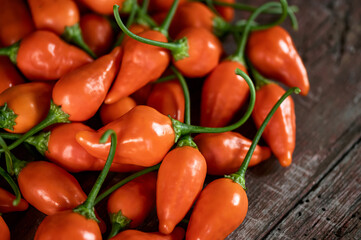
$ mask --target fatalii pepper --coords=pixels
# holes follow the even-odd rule
[[[0,107],[1,122],[0,127],[5,129],[7,131],[15,133],[25,133],[44,119],[48,113],[50,104],[52,87],[49,83],[33,82],[31,83],[26,83],[17,85],[6,90],[0,94]]]
[[[230,131],[237,128],[245,122],[251,114],[255,99],[254,97],[255,93],[253,83],[245,73],[239,72],[246,80],[250,87],[251,92],[250,97],[250,103],[244,116],[236,123],[224,128],[211,128],[194,126],[180,122],[174,119],[169,118],[150,107],[146,106],[137,106],[124,115],[120,118],[108,124],[96,132],[86,131],[81,131],[76,135],[76,139],[82,147],[92,155],[103,160],[106,156],[106,153],[109,148],[109,143],[105,144],[98,144],[99,137],[108,129],[114,129],[118,136],[119,140],[114,162],[121,163],[132,164],[142,166],[152,166],[160,162],[175,142],[182,136],[193,133],[212,132],[221,132]],[[185,105],[189,105],[189,101],[186,101]],[[187,114],[184,119],[188,119]]]
[[[6,223],[2,217],[1,215],[0,218],[0,236],[1,236],[3,240],[10,240],[10,231]]]
[[[62,35],[63,38],[70,42],[72,42],[79,46],[91,56],[95,59],[95,55],[91,49],[87,45],[83,40],[81,30],[79,26],[80,15],[79,10],[76,4],[73,0],[27,0],[34,20],[35,25],[38,30],[46,30],[51,31],[59,35]]]
[[[4,189],[2,188],[0,188],[0,213],[5,213],[17,211],[23,211],[27,209],[29,205],[28,204],[25,200],[21,199],[19,203],[16,205],[14,205],[14,200],[16,200],[16,198],[15,196]]]
[[[169,52],[167,50],[157,46],[153,46],[145,44],[133,39],[128,39],[124,44],[124,53],[121,66],[117,77],[105,100],[106,104],[114,103],[120,99],[129,95],[145,85],[149,82],[153,81],[160,77],[167,67],[170,60]],[[141,38],[151,39],[158,42],[168,42],[166,35],[162,32],[166,32],[169,26],[169,22],[172,18],[174,14],[175,8],[177,6],[178,0],[173,5],[173,10],[169,12],[168,16],[158,31],[154,30],[147,30],[140,33]],[[114,8],[114,13],[117,21],[121,21],[119,15],[119,6],[115,5]],[[142,72],[138,70],[142,68]]]
[[[168,81],[155,84],[149,96],[147,101],[147,105],[157,110],[161,113],[167,116],[170,115],[172,118],[182,122],[184,121],[184,115],[185,101],[183,92],[182,88],[178,81],[172,80],[173,81]]]
[[[71,239],[79,239],[77,240],[88,239],[101,240],[102,238],[101,234],[94,211],[95,199],[105,179],[113,160],[115,152],[117,138],[115,133],[109,129],[101,138],[101,142],[105,142],[110,135],[111,137],[111,145],[109,155],[105,165],[92,189],[84,203],[71,210],[65,211],[46,217],[39,226],[35,234],[35,240],[52,239],[66,240]]]
[[[310,87],[306,69],[300,57],[288,32],[281,27],[277,26],[266,30],[251,32],[247,46],[247,56],[254,67],[265,77],[280,81],[290,87],[300,87],[302,95],[307,95]]]
[[[149,6],[148,10],[151,12],[167,12],[171,9],[172,3],[175,1],[173,0],[150,0],[149,2]],[[186,2],[186,0],[180,0],[179,2],[179,6],[180,5]]]
[[[22,76],[21,76],[13,65],[7,57],[1,56],[0,59],[0,74],[1,78],[0,85],[0,93],[1,93],[8,88],[12,87],[18,84],[24,83],[24,80]]]
[[[0,45],[5,46],[9,46],[17,42],[33,31],[35,30],[34,24],[30,13],[24,0],[1,0],[0,17]]]
[[[147,240],[181,240],[183,239],[185,234],[183,228],[177,226],[171,234],[167,235],[155,232],[150,232],[152,233],[147,232],[143,232],[136,230],[127,230],[120,233],[112,238],[110,239],[113,240],[121,240],[125,239],[130,240],[140,240],[138,239]]]
[[[91,63],[80,67],[66,74],[57,81],[52,92],[52,96],[54,103],[60,106],[63,111],[69,114],[69,120],[74,121],[85,121],[92,117],[97,111],[103,102],[110,87],[117,73],[122,54],[122,50],[120,47],[116,47],[110,54],[105,55]]]
[[[220,239],[224,239],[244,221],[248,208],[248,199],[245,190],[245,173],[253,152],[257,144],[266,125],[274,113],[285,98],[293,92],[299,93],[299,88],[292,88],[285,93],[279,100],[269,113],[262,125],[259,129],[247,154],[240,168],[237,172],[214,181],[207,185],[200,195],[196,203],[189,222],[186,237],[187,240],[200,239],[207,240]]]
[[[114,12],[116,20],[120,28],[129,36],[141,42],[170,50],[172,53],[173,59],[173,63],[181,72],[183,74],[188,77],[200,77],[204,76],[212,70],[218,63],[222,50],[221,42],[210,32],[202,28],[188,28],[183,31],[176,37],[176,41],[171,43],[156,41],[138,36],[129,31],[122,22],[117,11],[117,7],[115,5]],[[203,61],[203,59],[207,59],[207,61]]]
[[[194,140],[198,147],[200,151],[206,160],[207,164],[207,174],[216,175],[221,175],[230,174],[238,170],[242,163],[251,145],[251,141],[240,134],[236,132],[225,132],[223,133],[214,133],[200,134],[195,137]],[[249,167],[254,166],[267,159],[271,156],[271,150],[267,147],[262,147],[257,145],[251,158],[249,165]]]
[[[272,151],[279,161],[282,166],[286,167],[290,165],[292,161],[292,155],[295,147],[296,135],[296,124],[294,107],[294,103],[290,95],[281,105],[279,109],[275,113],[268,126],[265,128],[263,136]],[[254,111],[252,112],[252,116],[257,127],[259,127],[274,103],[286,92],[278,85],[263,78],[255,69],[251,68],[253,75],[256,80],[257,91],[256,92],[256,101]]]
[[[114,33],[109,21],[104,17],[96,14],[90,13],[85,15],[81,16],[79,24],[81,29],[83,38],[85,42],[89,47],[97,56],[101,56],[109,52],[113,43],[114,39]]]
[[[134,99],[130,97],[125,97],[112,104],[103,104],[100,108],[100,115],[102,123],[105,125],[113,121],[122,116],[126,113],[132,109],[137,105]]]
[[[134,3],[134,0],[95,0],[97,1],[91,0],[81,0],[81,2],[91,9],[93,11],[100,14],[105,15],[109,15],[113,13],[113,7],[115,4],[119,5],[122,12],[129,12],[132,7]]]
[[[108,213],[109,213],[112,225],[112,229],[109,235],[109,238],[115,236],[118,232],[127,228],[135,228],[139,226],[144,220],[148,215],[155,205],[157,174],[155,173],[148,173],[137,178],[119,188],[110,195],[107,205]]]
[[[220,63],[210,74],[205,81],[202,89],[201,112],[201,126],[218,127],[223,127],[231,120],[234,115],[243,105],[247,99],[249,91],[247,84],[240,76],[233,74],[236,68],[238,68],[246,72],[246,66],[244,56],[244,52],[246,44],[251,28],[251,24],[258,15],[263,12],[263,7],[261,10],[253,13],[248,20],[241,39],[239,42],[237,52]],[[274,22],[263,26],[263,28],[268,28],[282,23],[287,16],[287,2],[281,1],[284,10],[279,18]],[[274,7],[280,5],[277,3],[271,3],[268,7]]]
[[[24,74],[26,78],[32,81],[43,81],[56,80],[63,76],[66,73],[84,64],[92,62],[92,58],[87,54],[81,50],[64,42],[54,33],[47,31],[35,31],[24,38],[18,43],[16,43],[6,48],[0,48],[0,55],[7,55],[13,63],[16,64],[20,71]]]

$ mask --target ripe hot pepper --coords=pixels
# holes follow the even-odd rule
[[[6,223],[2,217],[1,215],[0,218],[0,235],[2,238],[2,240],[10,240],[10,231]]]
[[[252,32],[247,45],[247,56],[254,67],[263,75],[268,78],[278,80],[291,87],[300,87],[302,95],[307,95],[309,90],[309,81],[305,67],[298,53],[288,32],[281,27],[277,26],[266,30]]]
[[[17,133],[25,133],[45,118],[49,110],[52,87],[50,84],[38,82],[34,82],[32,83],[25,83],[9,88],[0,94],[0,105],[1,106],[0,112],[2,116],[1,127],[10,132]]]
[[[0,93],[1,93],[8,88],[12,87],[15,85],[19,84],[24,83],[24,80],[13,65],[8,58],[2,56],[1,58],[0,56],[0,74],[1,78],[0,85]]]
[[[207,163],[207,173],[213,175],[220,175],[231,174],[239,169],[251,145],[251,141],[240,134],[236,132],[226,132],[222,133],[216,133],[200,134],[195,137],[194,140],[199,148],[199,150],[205,158]],[[250,162],[248,166],[254,166],[267,159],[271,156],[271,150],[267,147],[262,147],[257,145],[251,158]]]
[[[1,0],[0,17],[0,45],[9,46],[17,42],[33,31],[35,30],[34,24],[30,13],[24,0]]]
[[[149,96],[147,101],[147,105],[157,110],[161,113],[167,116],[170,115],[172,118],[182,122],[184,121],[184,115],[185,101],[183,91],[181,86],[178,81],[174,80],[158,83],[154,86]]]
[[[39,30],[46,30],[54,32],[58,35],[62,35],[67,41],[72,42],[79,46],[91,56],[95,58],[95,55],[85,43],[82,37],[81,30],[79,26],[80,14],[79,10],[76,4],[73,0],[27,0],[30,7],[36,28]]]
[[[39,226],[35,234],[35,240],[52,239],[66,240],[71,239],[85,240],[87,239],[102,240],[101,232],[98,226],[94,210],[95,200],[104,181],[114,158],[116,142],[117,141],[115,133],[110,130],[105,133],[101,138],[101,142],[105,142],[111,134],[111,148],[105,165],[92,189],[84,203],[71,210],[65,211],[46,217]]]
[[[216,6],[215,8],[218,12],[227,22],[231,22],[234,18],[234,14],[235,14],[234,8],[225,6]],[[237,1],[233,0],[220,0],[221,3],[233,4]]]
[[[174,0],[150,0],[149,3],[149,11],[152,12],[168,12],[170,9]],[[180,0],[179,2],[179,6],[180,5],[186,2],[186,0]]]
[[[137,105],[133,98],[129,97],[125,97],[116,102],[112,104],[103,104],[100,108],[100,116],[103,124],[105,125],[113,121],[122,116],[126,113],[132,109]]]
[[[112,129],[118,134],[118,144],[114,161],[115,163],[132,164],[142,166],[152,166],[160,162],[174,143],[175,135],[171,121],[168,117],[162,114],[150,107],[146,106],[136,106],[126,114],[100,129],[96,132],[90,131],[81,131],[76,135],[76,139],[81,146],[92,155],[98,158],[105,160],[110,144],[99,144],[98,142],[101,135],[108,129]]]
[[[110,195],[107,206],[111,221],[112,225],[112,229],[109,238],[115,236],[119,231],[123,230],[128,227],[135,228],[139,226],[144,220],[148,215],[155,205],[156,187],[157,177],[156,173],[149,173],[139,177],[126,184],[118,189]]]
[[[16,198],[14,195],[5,190],[1,188],[0,189],[0,213],[5,213],[17,211],[23,211],[27,209],[28,208],[28,204],[25,200],[21,199],[19,203],[15,206],[13,205],[14,201]],[[1,237],[1,233],[0,235]]]
[[[4,55],[9,56],[11,61],[17,66],[27,79],[34,81],[43,81],[56,80],[63,76],[66,73],[76,68],[92,61],[91,57],[81,50],[62,41],[58,36],[51,32],[45,31],[35,31],[21,40],[20,44],[15,44],[7,48],[0,49],[0,55]]]
[[[109,15],[113,13],[113,6],[115,5],[119,5],[122,12],[129,12],[131,7],[133,6],[133,0],[85,0],[81,0],[81,2],[93,11],[100,14],[105,15]]]
[[[196,148],[196,146],[184,145],[186,146],[179,146],[168,153],[163,160],[158,173],[157,186],[157,213],[159,221],[159,231],[164,234],[170,234],[174,228],[185,216],[193,204],[196,198],[202,189],[206,175],[207,169],[206,161],[200,152]]]
[[[101,56],[107,53],[110,49],[113,43],[114,39],[114,33],[109,21],[104,17],[91,13],[81,16],[79,24],[81,29],[83,38],[85,42],[89,47],[97,56]]]
[[[278,159],[281,165],[285,167],[289,166],[292,161],[292,155],[295,147],[296,127],[294,105],[292,98],[288,97],[281,105],[266,128],[263,135],[264,138],[274,154]],[[281,87],[274,83],[269,83],[258,87],[256,94],[256,101],[254,110],[252,116],[257,127],[259,127],[274,103],[280,98],[285,91]]]
[[[147,240],[182,240],[184,237],[185,233],[183,229],[184,228],[178,227],[174,229],[174,231],[169,235],[165,235],[160,233],[154,232],[151,233],[147,232],[143,232],[136,230],[127,230],[120,233],[112,238],[110,239],[113,240],[121,240],[125,239],[130,240],[140,240],[138,239]]]
[[[245,190],[245,173],[253,152],[268,122],[283,100],[293,92],[299,93],[299,88],[293,88],[283,95],[268,114],[258,131],[246,156],[245,159],[240,168],[237,172],[214,181],[207,185],[200,195],[196,203],[190,219],[186,235],[186,239],[192,240],[195,239],[211,240],[216,239],[224,239],[242,223],[246,215],[248,208],[248,199]]]
[[[55,104],[61,106],[62,110],[68,114],[69,114],[69,120],[74,121],[84,121],[89,119],[96,113],[103,102],[108,91],[117,73],[119,65],[121,59],[122,49],[118,46],[109,54],[105,55],[91,63],[80,67],[66,74],[57,81],[53,90],[52,97]]]

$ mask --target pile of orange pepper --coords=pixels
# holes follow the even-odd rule
[[[169,0],[60,0],[3,0],[0,10],[0,144],[1,161],[0,174],[9,184],[15,195],[9,194],[9,187],[0,188],[0,214],[26,210],[29,204],[41,212],[47,215],[37,228],[34,239],[163,239],[212,240],[224,239],[242,223],[247,214],[248,206],[245,183],[246,169],[270,158],[272,153],[285,168],[292,163],[296,129],[294,104],[290,93],[308,94],[309,88],[307,72],[288,32],[279,26],[289,15],[293,26],[297,29],[296,7],[288,5],[286,0],[266,3],[258,7],[238,3],[234,0],[205,1]],[[202,81],[203,88],[190,90],[201,95],[199,126],[191,124],[191,107],[188,81]],[[91,171],[99,176],[90,193],[86,194],[73,173]],[[150,233],[137,230],[155,207],[159,224],[158,231]],[[237,130],[251,115],[258,130],[252,142]],[[128,177],[107,189],[101,188],[108,171],[130,173]],[[221,40],[233,34],[237,48],[234,54],[226,57]],[[103,221],[93,207],[103,200],[108,201],[107,209],[110,218]],[[0,239],[10,239],[10,230],[0,215]],[[24,157],[30,154],[29,145],[43,156],[36,161],[30,161]],[[249,19],[234,21],[235,11],[251,11]],[[257,23],[257,16],[271,13],[275,20],[269,23]],[[224,176],[209,183],[205,185],[206,175]],[[258,146],[261,134],[268,146]],[[112,226],[107,231],[106,222]]]

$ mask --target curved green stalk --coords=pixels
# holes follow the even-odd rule
[[[18,146],[28,138],[45,128],[51,125],[58,123],[69,123],[69,115],[62,111],[61,107],[56,105],[51,101],[50,108],[46,118],[41,122],[37,125],[31,129],[10,145],[8,148],[11,150]],[[0,152],[4,152],[4,149],[0,149]]]
[[[217,128],[205,127],[197,126],[186,124],[171,118],[171,119],[176,136],[175,138],[175,142],[177,142],[180,137],[186,135],[193,133],[219,133],[224,132],[231,131],[239,127],[248,120],[253,110],[255,102],[255,88],[251,80],[248,75],[239,69],[236,69],[236,74],[239,75],[244,78],[248,85],[250,90],[250,99],[248,107],[245,114],[244,114],[242,118],[235,123],[231,125],[225,127]]]
[[[17,56],[20,46],[20,42],[17,42],[12,45],[7,47],[1,48],[0,49],[0,56],[8,56],[12,63],[16,65],[17,63]]]
[[[14,193],[16,197],[12,204],[14,205],[12,206],[16,206],[20,203],[21,199],[21,194],[19,189],[17,185],[11,177],[4,169],[0,167],[0,174],[9,184],[14,192]]]
[[[245,174],[253,153],[260,139],[262,134],[268,123],[278,108],[287,97],[293,93],[299,94],[300,93],[300,89],[296,87],[295,87],[288,89],[284,95],[280,98],[270,111],[258,130],[250,147],[243,162],[238,171],[232,174],[224,176],[231,179],[234,180],[232,181],[239,183],[246,191],[245,182]]]
[[[255,10],[248,19],[245,28],[243,32],[242,37],[235,54],[231,56],[231,59],[238,61],[244,65],[245,65],[244,53],[248,37],[251,30],[251,26],[254,21],[263,11],[272,7],[278,6],[279,3],[272,2],[264,4]],[[280,0],[281,5],[283,10],[281,15],[277,20],[272,23],[260,26],[263,30],[278,25],[284,21],[286,19],[287,15],[287,11],[288,5],[286,0]]]
[[[168,30],[170,26],[172,20],[177,9],[179,2],[179,0],[174,0],[172,4],[170,9],[169,10],[167,15],[163,22],[159,28],[155,29],[156,30],[160,31],[161,33],[168,37]]]
[[[95,205],[97,204],[112,193],[119,188],[132,180],[143,175],[156,170],[159,169],[160,165],[160,163],[151,167],[146,168],[131,175],[120,181],[116,184],[111,187],[101,194],[95,199]]]
[[[128,35],[130,37],[140,42],[151,45],[159,47],[165,48],[171,51],[173,56],[175,60],[179,60],[184,58],[188,56],[188,46],[187,39],[183,38],[177,41],[172,43],[155,41],[141,37],[133,33],[128,29],[126,27],[122,21],[119,15],[118,11],[119,7],[118,5],[114,5],[113,9],[114,13],[114,16],[118,25],[124,33]]]
[[[156,83],[168,82],[167,81],[173,80],[177,77],[174,75],[170,75],[165,77],[160,78],[153,82],[153,83],[157,84]]]
[[[134,4],[130,12],[128,19],[126,23],[126,27],[128,28],[134,23],[135,17],[139,7],[138,6],[137,4]],[[116,41],[114,45],[114,47],[118,46],[123,42],[125,35],[124,31],[122,34],[121,32],[121,34]]]
[[[6,143],[3,139],[4,138],[0,137],[0,144],[1,146],[4,150],[5,157],[6,163],[7,172],[12,176],[14,175],[14,169],[13,165],[12,158],[10,151]]]
[[[172,71],[174,72],[178,79],[182,87],[183,92],[185,100],[185,106],[184,119],[184,123],[189,124],[191,123],[190,108],[190,95],[188,86],[182,74],[173,66],[171,66]]]

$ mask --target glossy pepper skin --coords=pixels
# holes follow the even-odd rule
[[[28,0],[28,2],[33,18],[35,25],[37,29],[52,31],[58,35],[62,34],[67,26],[72,26],[80,21],[80,15],[79,10],[75,2],[71,0]]]
[[[2,240],[10,240],[10,231],[6,223],[2,217],[1,215],[0,217],[0,235]]]
[[[215,8],[218,12],[227,22],[230,22],[234,19],[235,11],[232,7],[219,6],[215,6]],[[220,2],[229,3],[229,4],[233,4],[237,1],[233,0],[220,0]]]
[[[156,84],[153,88],[149,96],[147,101],[147,105],[157,110],[161,113],[167,116],[170,115],[172,118],[182,122],[184,121],[184,117],[185,101],[183,91],[179,81],[175,80],[171,80],[173,81],[168,81]]]
[[[86,196],[77,180],[70,174],[63,169],[52,163],[43,161],[28,162],[25,167],[20,172],[18,175],[18,182],[20,190],[23,196],[30,204],[43,213],[47,215],[52,215],[75,207],[84,202],[87,196]]]
[[[284,101],[277,110],[264,130],[263,137],[271,149],[273,153],[278,159],[281,165],[285,167],[290,165],[292,161],[292,155],[295,147],[296,133],[296,123],[294,107],[294,103],[291,97],[289,96]],[[281,87],[274,83],[270,83],[262,86],[256,92],[256,100],[252,116],[257,127],[259,127],[273,106],[285,92]]]
[[[109,21],[105,17],[90,13],[89,14],[83,15],[80,19],[80,27],[82,32],[82,36],[85,42],[89,47],[97,56],[101,56],[107,53],[110,49],[113,43],[114,39],[114,33]]]
[[[80,67],[66,74],[57,81],[53,90],[52,97],[55,104],[61,106],[62,110],[68,114],[69,114],[69,120],[74,121],[85,121],[92,117],[98,110],[103,102],[110,87],[115,77],[118,70],[122,52],[121,48],[117,47],[109,54],[103,56],[91,63]]]
[[[1,188],[0,189],[0,213],[5,213],[17,211],[23,211],[27,209],[28,207],[28,203],[24,200],[22,198],[17,206],[13,206],[13,202],[16,198],[14,195],[5,190]]]
[[[76,135],[76,139],[81,146],[92,155],[98,158],[105,160],[111,143],[99,144],[100,137],[107,129],[112,129],[117,133],[118,139],[117,149],[115,154],[114,161],[115,163],[131,164],[141,166],[152,166],[160,162],[175,142],[175,135],[171,121],[168,117],[160,113],[151,107],[145,106],[137,106],[131,110],[120,118],[108,124],[96,132],[85,131],[81,131]]]
[[[48,31],[35,31],[21,41],[16,60],[17,60],[17,65],[20,70],[29,80],[42,81],[56,80],[63,76],[66,73],[83,65],[93,61],[91,57],[83,51],[73,46],[66,43],[55,34]]]
[[[248,199],[244,190],[240,184],[236,183],[229,179],[225,178],[221,178],[216,180],[215,180],[206,186],[201,193],[196,203],[193,211],[191,215],[186,234],[186,240],[193,240],[200,239],[205,240],[223,240],[241,224],[246,216],[248,208]]]
[[[137,105],[135,101],[130,97],[125,97],[116,102],[112,104],[103,104],[100,108],[100,115],[102,123],[105,125],[113,121],[127,113]]]
[[[71,172],[94,171],[99,171],[103,169],[105,161],[94,157],[91,155],[77,142],[75,137],[77,132],[82,131],[94,131],[89,127],[81,123],[70,123],[68,124],[64,124],[58,125],[51,129],[49,139],[47,145],[47,150],[45,151],[45,155],[48,159],[67,170]],[[137,171],[141,169],[137,166],[122,164],[112,163],[110,171],[121,172],[126,172]]]
[[[66,210],[53,215],[45,217],[39,226],[35,234],[34,240],[52,240],[50,239],[67,240],[74,239],[81,240],[85,240],[89,239],[96,240],[102,240],[101,232],[96,221],[88,219],[81,215],[72,211],[73,210]]]
[[[178,227],[169,235],[165,235],[161,233],[155,232],[150,232],[152,233],[147,232],[143,232],[136,230],[127,230],[122,232],[110,239],[112,240],[124,240],[122,239],[131,240],[141,240],[139,239],[146,240],[182,240],[184,237],[185,233],[183,229],[184,228]]]
[[[206,133],[197,135],[194,139],[200,151],[205,158],[207,163],[207,174],[216,175],[224,175],[236,172],[240,167],[251,145],[252,141],[248,139],[236,132],[226,132],[222,133]],[[271,156],[271,150],[267,147],[262,147],[257,145],[248,166],[254,166],[267,159]]]
[[[0,94],[0,106],[2,106],[6,103],[8,108],[16,114],[14,121],[11,122],[10,125],[4,126],[6,131],[16,133],[25,133],[44,119],[49,111],[50,105],[52,86],[46,83],[38,82],[34,82],[32,83],[26,83],[22,84],[9,88]],[[9,128],[13,124],[13,129]]]
[[[109,214],[117,214],[120,210],[122,214],[126,217],[131,220],[129,227],[132,228],[136,228],[143,222],[155,205],[155,204],[157,173],[150,173],[139,177],[126,184],[118,189],[110,195],[107,206]]]
[[[279,26],[275,26],[266,30],[252,32],[249,37],[246,50],[247,56],[255,68],[265,77],[280,81],[290,87],[297,87],[301,89],[301,95],[307,95],[310,87],[306,69],[295,47],[291,37],[288,32]]]
[[[215,15],[207,6],[199,2],[186,2],[178,7],[177,11],[170,27],[170,34],[173,38],[183,30],[190,27],[204,28],[208,30],[209,32],[213,32],[213,22]]]
[[[0,93],[9,88],[19,84],[24,83],[24,81],[23,77],[19,74],[17,70],[7,57],[0,57],[0,79],[1,77],[0,86]]]
[[[192,78],[203,77],[209,73],[218,65],[220,57],[223,51],[222,45],[218,38],[209,31],[203,28],[190,27],[183,30],[176,36],[176,40],[186,37],[188,42],[189,49],[188,50],[189,56],[179,60],[172,59],[174,65],[184,76]]]
[[[170,234],[178,223],[182,220],[193,204],[196,198],[202,189],[206,175],[207,169],[206,161],[200,152],[195,148],[188,146],[178,147],[169,152],[164,159],[158,172],[157,189],[157,213],[159,221],[159,231],[164,234]]]
[[[34,24],[29,10],[24,0],[1,0],[0,19],[0,45],[9,46],[17,42],[33,31],[35,30]]]
[[[229,60],[225,60],[215,67],[215,68],[206,79],[202,87],[201,110],[201,117],[200,121],[202,126],[211,127],[223,127],[227,125],[235,114],[244,104],[247,101],[249,93],[249,88],[247,82],[240,76],[235,74],[235,70],[238,68],[247,74],[246,68],[240,62]]]
[[[128,39],[124,44],[124,52],[120,69],[117,77],[105,100],[105,104],[110,104],[115,102],[124,97],[128,96],[148,83],[157,79],[158,79],[168,66],[170,59],[169,51],[163,48],[145,44],[133,39]],[[167,42],[167,38],[160,32],[152,30],[148,30],[139,34],[139,36],[149,39],[163,42]]]
[[[82,3],[93,11],[100,14],[105,15],[112,15],[113,13],[113,5],[115,5],[115,4],[120,6],[120,9],[122,9],[124,1],[126,0],[80,0]]]

